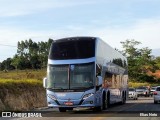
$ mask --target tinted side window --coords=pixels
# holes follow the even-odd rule
[[[91,39],[87,38],[89,39],[82,38],[84,39],[72,40],[68,40],[66,39],[54,42],[52,44],[50,51],[49,58],[52,59],[57,60],[74,59],[81,59],[93,57],[95,56],[95,40]]]

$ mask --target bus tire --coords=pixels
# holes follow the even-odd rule
[[[104,91],[102,97],[102,102],[101,106],[95,107],[94,106],[93,111],[101,111],[106,109],[106,104],[107,106],[106,101],[106,95]]]
[[[124,99],[124,105],[126,103],[127,97],[126,91],[125,90]]]
[[[110,106],[110,93],[108,91],[107,96],[107,108],[111,107]]]
[[[104,93],[103,93],[102,106],[102,110],[105,110],[106,108],[107,102],[106,98],[106,94]]]
[[[120,104],[125,104],[126,100],[124,92],[122,94],[122,102],[121,100]]]

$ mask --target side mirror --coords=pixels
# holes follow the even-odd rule
[[[101,76],[97,76],[96,86],[97,84],[97,86],[102,85],[103,81],[102,82],[102,77]]]
[[[47,88],[47,78],[45,78],[47,77],[43,78],[43,87],[46,88]]]

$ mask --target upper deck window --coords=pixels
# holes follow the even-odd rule
[[[49,59],[59,60],[74,59],[81,59],[93,57],[95,56],[95,39],[91,38],[87,38],[83,37],[85,38],[80,38],[64,39],[58,40],[53,42],[50,50]]]

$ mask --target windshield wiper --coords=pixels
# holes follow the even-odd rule
[[[64,89],[61,87],[55,87],[53,88],[47,88],[50,89],[56,90],[59,89]]]
[[[71,89],[86,89],[90,87],[88,87],[71,87]]]

